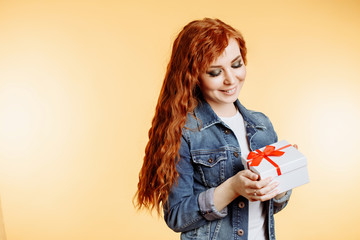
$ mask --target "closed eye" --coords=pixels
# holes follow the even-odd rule
[[[238,68],[242,67],[242,63],[240,59],[239,61],[237,61],[232,64],[232,68]]]
[[[220,75],[222,71],[221,69],[214,69],[216,70],[209,71],[206,73],[212,77],[216,77]]]

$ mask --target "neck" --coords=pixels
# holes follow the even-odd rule
[[[220,117],[231,117],[237,114],[237,109],[234,103],[232,103],[230,104],[218,106],[211,104],[210,105],[216,114]]]

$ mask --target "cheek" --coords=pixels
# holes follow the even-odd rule
[[[242,80],[245,80],[246,74],[246,68],[245,67],[240,69],[239,68],[238,77],[239,78]]]
[[[202,92],[208,90],[214,90],[220,87],[222,82],[220,77],[211,78],[209,77],[202,77],[200,80],[200,88]]]

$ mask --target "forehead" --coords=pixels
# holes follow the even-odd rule
[[[221,65],[230,62],[240,55],[241,57],[241,53],[240,48],[238,43],[234,38],[230,38],[229,41],[228,45],[220,55],[220,56],[211,63],[211,65]]]

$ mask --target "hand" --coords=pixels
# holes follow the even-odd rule
[[[275,197],[278,193],[278,190],[274,190],[278,185],[277,181],[270,184],[272,180],[272,176],[262,180],[259,180],[259,175],[249,170],[242,170],[232,177],[232,187],[233,191],[237,193],[237,195],[242,195],[250,201],[265,201]]]

